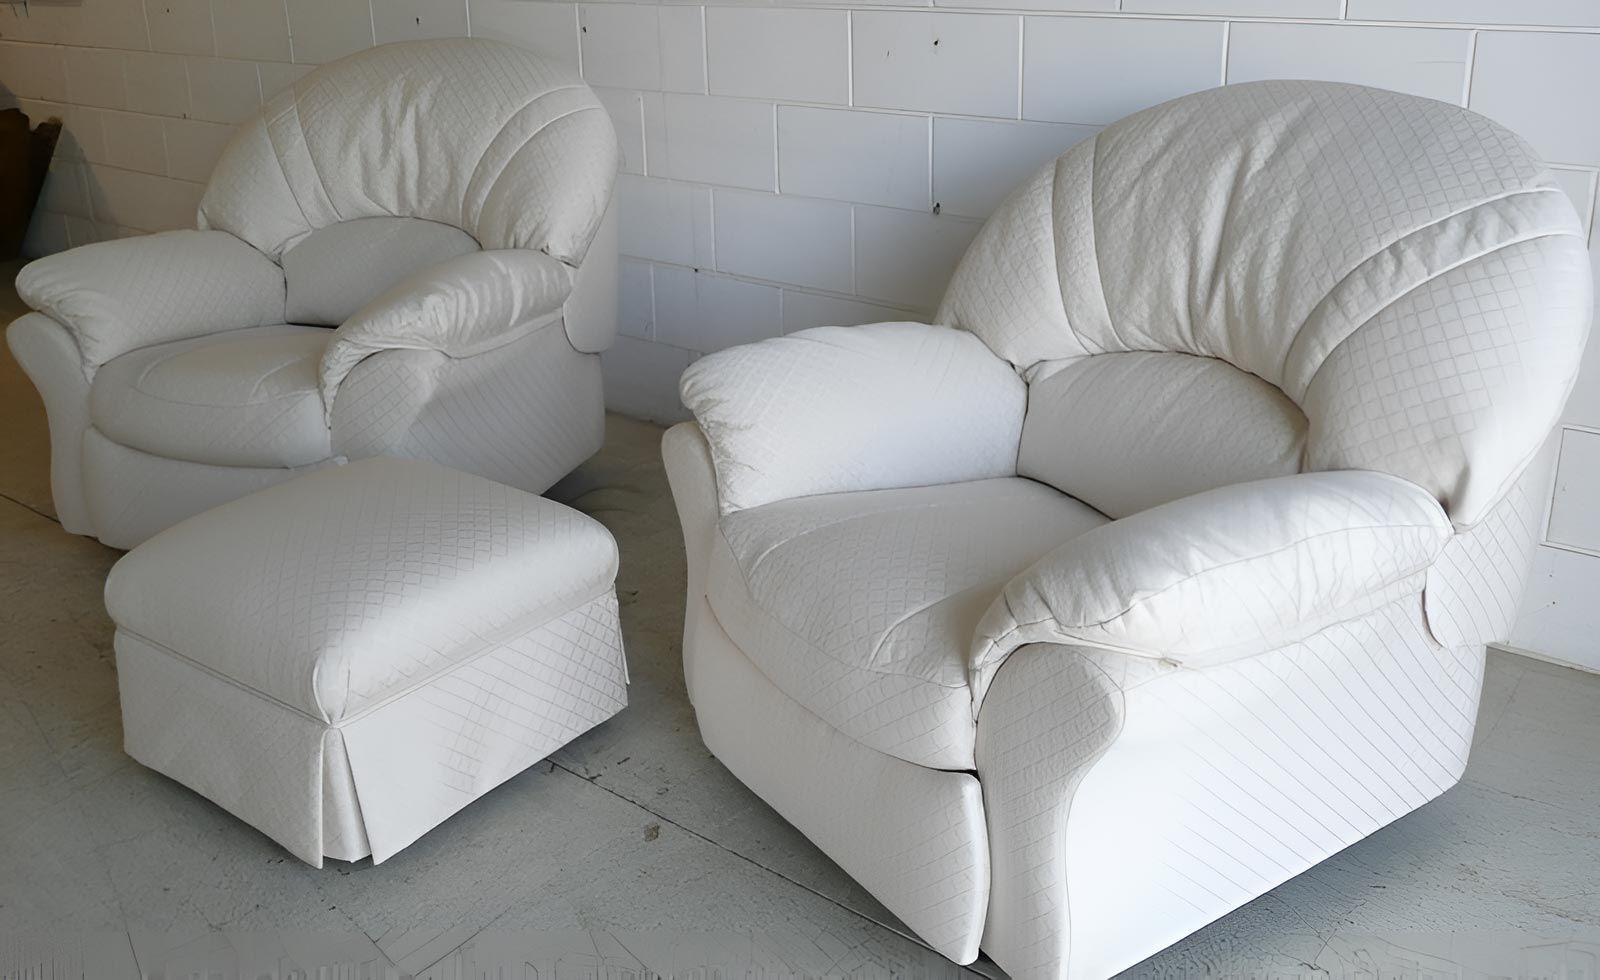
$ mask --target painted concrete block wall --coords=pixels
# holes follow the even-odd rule
[[[1592,230],[1600,169],[1600,2],[1592,0],[888,0],[867,4],[804,0],[735,4],[435,0],[0,0],[0,100],[66,122],[65,138],[28,243],[35,253],[132,233],[190,225],[203,182],[233,124],[315,64],[388,39],[471,34],[507,40],[579,66],[611,111],[622,141],[623,336],[605,361],[612,407],[649,418],[679,418],[676,377],[697,355],[816,324],[926,318],[965,247],[1011,185],[1063,149],[1130,111],[1212,85],[1272,77],[1326,78],[1377,85],[1472,106],[1519,130],[1547,157]],[[1560,455],[1544,547],[1514,643],[1600,668],[1592,597],[1600,594],[1600,344],[1593,345],[1554,451]]]

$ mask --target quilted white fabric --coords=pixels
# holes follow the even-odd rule
[[[326,460],[332,455],[318,384],[318,365],[331,334],[326,328],[282,325],[227,332],[143,348],[115,358],[98,371],[91,388],[90,414],[95,427],[110,439],[143,452],[180,460],[249,467],[298,467]]]
[[[620,293],[620,236],[617,204],[613,202],[604,216],[582,264],[575,272],[572,292],[564,306],[564,326],[572,348],[584,353],[597,354],[609,349],[618,332]]]
[[[8,344],[20,367],[35,384],[44,403],[50,435],[50,466],[52,495],[57,517],[64,529],[73,534],[93,534],[94,526],[88,512],[82,468],[84,435],[89,428],[89,380],[84,376],[80,349],[70,330],[54,319],[42,313],[29,313],[14,321],[5,332]]]
[[[137,348],[226,330],[284,322],[284,276],[277,264],[236,237],[223,232],[175,231],[87,245],[41,258],[26,265],[16,278],[17,293],[30,307],[51,316],[70,330],[77,341],[86,377],[114,357]]]
[[[331,424],[332,456],[312,464],[313,468],[379,454],[428,459],[532,491],[545,490],[598,449],[604,436],[599,357],[573,351],[558,322],[533,330],[505,346],[472,358],[452,359],[436,351],[387,350],[360,362],[342,387]],[[67,409],[83,406],[82,429],[52,422],[52,440],[71,441],[72,454],[53,457],[74,464],[70,486],[82,487],[84,525],[78,529],[115,548],[129,549],[169,526],[215,506],[295,477],[308,467],[216,465],[147,453],[116,442],[88,425],[89,383],[82,380],[73,352],[64,373],[84,384],[81,399],[68,399]],[[318,425],[322,427],[320,395],[312,387]],[[31,377],[50,367],[26,360]],[[52,330],[63,330],[54,321],[39,315]],[[154,436],[157,430],[148,424],[140,428]],[[326,328],[308,328],[328,337]]]
[[[447,39],[381,46],[314,69],[242,126],[220,160],[202,199],[198,229],[87,246],[34,262],[18,279],[22,297],[41,312],[10,331],[21,364],[44,396],[52,429],[52,490],[64,527],[125,548],[210,506],[347,456],[380,453],[428,458],[537,493],[546,489],[597,449],[604,426],[598,357],[616,334],[618,239],[611,195],[618,159],[615,135],[603,107],[575,73],[515,47],[482,40]],[[306,361],[256,339],[225,344],[225,333],[287,323],[336,325],[315,361],[320,420],[313,425],[304,386]],[[103,364],[136,354],[93,391],[88,383]],[[353,402],[337,397],[351,374],[365,377]],[[195,348],[149,349],[201,337]],[[565,331],[564,343],[542,328],[554,322]]]
[[[340,222],[314,231],[281,255],[287,291],[284,319],[290,323],[338,326],[396,283],[442,262],[479,250],[474,238],[451,225],[405,217],[372,217]]]
[[[988,604],[1004,583],[1056,546],[1105,523],[1104,516],[1047,486],[1016,477],[930,487],[814,496],[738,511],[721,519],[722,546],[711,549],[708,594],[721,626],[780,690],[848,736],[900,759],[936,768],[971,769],[974,727],[966,671],[967,644]]]
[[[1509,636],[1533,564],[1535,550],[1543,535],[1542,523],[1554,459],[1554,454],[1536,459],[1506,495],[1474,528],[1454,535],[1428,573],[1424,605],[1429,631],[1437,642],[1447,647],[1472,649]]]
[[[1079,144],[1018,188],[973,241],[935,318],[980,340],[983,349],[934,362],[920,342],[932,328],[895,324],[830,331],[828,350],[797,337],[723,352],[690,368],[682,391],[699,424],[669,432],[666,450],[690,559],[684,666],[706,742],[730,767],[941,950],[971,950],[966,919],[905,912],[875,853],[851,844],[889,838],[939,802],[878,796],[873,813],[822,813],[797,798],[841,786],[787,755],[789,741],[855,763],[863,753],[940,770],[975,768],[992,871],[982,946],[1011,976],[1110,977],[1436,796],[1462,775],[1482,683],[1483,642],[1504,636],[1529,566],[1542,483],[1532,464],[1568,393],[1588,330],[1593,287],[1578,220],[1544,167],[1514,134],[1459,107],[1378,90],[1315,82],[1266,82],[1202,92],[1132,116]],[[1080,500],[1091,519],[1071,535],[1006,498],[969,511],[944,505],[1033,478]],[[751,712],[717,687],[747,666],[805,712]],[[965,729],[949,714],[953,651],[964,644],[977,729],[969,763]],[[1055,535],[1063,541],[1000,587],[1000,568]],[[894,857],[937,864],[960,832]],[[966,608],[987,592],[991,602],[975,627]]]
[[[1441,274],[1384,309],[1329,355],[1303,399],[1311,422],[1307,468],[1366,467],[1399,474],[1434,491],[1463,528],[1480,523],[1521,474],[1559,416],[1574,382],[1589,323],[1591,301],[1587,255],[1565,235],[1509,244]]]
[[[354,459],[382,455],[428,459],[523,489],[543,491],[599,449],[605,432],[599,357],[574,351],[559,322],[548,322],[485,354],[468,358],[451,358],[435,350],[391,349],[360,361],[343,383],[332,416],[333,453]]]
[[[303,859],[319,864],[325,852],[324,753],[343,755],[357,793],[335,826],[358,826],[379,862],[472,799],[624,706],[626,682],[613,591],[616,545],[598,522],[561,505],[487,480],[418,461],[375,459],[324,470],[217,508],[156,536],[118,562],[107,581],[106,603],[116,627],[129,752],[255,823]],[[351,834],[341,831],[337,853],[349,854]]]
[[[975,959],[990,894],[989,853],[978,781],[969,773],[931,769],[886,755],[846,735],[779,689],[726,635],[704,598],[709,542],[717,532],[716,479],[708,445],[696,426],[684,423],[668,431],[662,449],[686,540],[690,597],[685,620],[684,666],[688,690],[707,747],[736,775],[850,873],[892,913],[939,952],[962,964]]]
[[[983,947],[1011,976],[1049,975],[1090,980],[1113,976],[1441,794],[1458,780],[1466,765],[1482,681],[1482,647],[1443,648],[1431,641],[1413,596],[1278,650],[1208,669],[1129,670],[1134,658],[1081,648],[1041,645],[1020,649],[998,677],[980,716],[979,757],[995,882]]]
[[[603,106],[572,69],[499,42],[459,38],[382,45],[333,62],[301,78],[240,127],[213,172],[200,205],[201,226],[230,231],[275,258],[316,229],[351,219],[398,215],[440,222],[463,230],[487,249],[530,249],[577,266],[605,213],[619,162],[616,137]]]
[[[130,549],[170,526],[211,508],[324,467],[342,464],[346,460],[336,457],[298,468],[229,466],[180,460],[143,452],[115,442],[91,426],[84,431],[81,440],[82,485],[92,534],[111,548]]]
[[[617,562],[614,542],[598,523],[580,513],[510,487],[420,461],[374,458],[323,470],[216,508],[158,535],[119,561],[107,580],[106,606],[120,628],[180,652],[239,683],[325,721],[338,721],[413,683],[414,679],[462,658],[503,630],[518,631],[532,621],[543,622],[609,591]],[[260,562],[240,563],[239,555],[262,555]]]
[[[1281,389],[1309,418],[1308,467],[1399,471],[1441,497],[1457,526],[1471,526],[1497,501],[1551,424],[1570,384],[1588,322],[1591,289],[1581,227],[1568,200],[1524,142],[1499,126],[1462,108],[1391,92],[1331,83],[1276,81],[1216,88],[1136,114],[1079,143],[1012,197],[984,228],[956,273],[935,320],[971,330],[1032,379],[1058,360],[1114,351],[1172,351],[1219,358]],[[1518,410],[1485,417],[1485,393]],[[1402,455],[1417,461],[1397,470]]]
[[[1031,385],[1018,462],[1019,474],[1062,488],[1114,519],[1197,493],[1239,482],[1293,474],[1300,472],[1307,425],[1304,415],[1279,389],[1218,359],[1166,352],[1133,352],[1076,359]]]
[[[1304,474],[1239,484],[1187,497],[1102,526],[1060,546],[1007,584],[978,625],[971,655],[973,696],[978,704],[1007,656],[1020,645],[1038,642],[1082,644],[1202,667],[1280,647],[1405,595],[1420,595],[1425,574],[1452,536],[1450,523],[1436,501],[1419,487],[1397,477],[1363,470]]]
[[[380,351],[394,349],[436,350],[454,358],[466,358],[500,347],[539,325],[542,318],[555,318],[572,288],[571,268],[537,252],[521,249],[473,252],[442,263],[400,281],[374,299],[335,330],[323,357],[320,371],[323,400],[330,414],[340,385],[357,362]]]
[[[889,323],[858,327],[821,327],[722,351],[696,361],[682,376],[681,395],[711,444],[723,513],[803,495],[916,486],[1014,475],[1027,389],[1009,366],[969,333],[915,323]]]

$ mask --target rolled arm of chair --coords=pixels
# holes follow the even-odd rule
[[[90,244],[39,259],[22,268],[15,285],[25,303],[61,323],[77,341],[86,376],[116,356],[144,347],[229,330],[284,322],[285,281],[282,269],[264,254],[227,232],[182,230]]]
[[[558,260],[531,249],[477,251],[444,262],[407,278],[381,294],[334,331],[320,365],[320,382],[324,403],[330,413],[340,385],[360,360],[388,349],[434,350],[453,358],[473,356],[509,343],[559,314],[573,287],[573,269]]]
[[[1014,649],[1033,642],[1087,645],[1199,668],[1279,648],[1407,594],[1421,593],[1427,571],[1453,534],[1449,518],[1429,492],[1401,478],[1369,471],[1350,470],[1299,474],[1224,487],[1178,500],[1101,526],[1062,545],[1008,583],[980,621],[968,664],[976,704],[980,704],[994,676]]]
[[[973,334],[947,327],[916,323],[882,323],[855,327],[820,327],[718,352],[693,363],[682,377],[680,394],[706,436],[717,475],[719,502],[722,514],[797,496],[927,485],[1015,475],[1027,389],[1010,364],[993,353]]]

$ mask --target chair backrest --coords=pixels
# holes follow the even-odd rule
[[[341,290],[372,295],[410,271],[431,253],[440,262],[473,247],[536,249],[577,267],[609,204],[619,158],[616,136],[603,106],[573,70],[509,45],[476,38],[397,43],[369,49],[311,71],[238,128],[214,170],[200,204],[200,226],[227,230],[286,265],[292,306],[297,289],[304,299],[300,322],[335,322],[351,302],[328,300]],[[345,258],[342,267],[322,261],[331,254]]]
[[[1018,467],[1116,517],[1215,486],[1303,470],[1362,468],[1391,472],[1428,488],[1461,527],[1473,525],[1507,491],[1554,425],[1576,373],[1590,318],[1592,285],[1581,226],[1569,201],[1525,143],[1503,128],[1461,107],[1386,91],[1332,83],[1276,81],[1226,87],[1182,98],[1129,117],[1072,148],[1013,194],[985,226],[952,279],[937,319],[976,333],[1028,378],[1031,398]]]

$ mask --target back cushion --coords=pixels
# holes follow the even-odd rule
[[[1180,498],[1225,485],[1300,472],[1308,420],[1279,389],[1219,359],[1169,352],[1124,352],[1080,358],[1031,386],[1018,463],[1021,475],[1050,484],[1116,519]]]
[[[283,254],[282,262],[287,288],[285,321],[298,324],[337,326],[401,279],[448,260],[480,249],[475,239],[453,226],[421,219],[402,217],[371,217],[336,223],[313,232]]]
[[[461,228],[489,249],[533,249],[574,267],[580,263],[606,211],[619,165],[619,146],[606,109],[573,67],[509,44],[478,38],[444,38],[382,44],[316,67],[239,125],[216,165],[199,204],[199,227],[228,231],[276,260],[306,233],[349,219],[400,215],[428,219]]]
[[[935,322],[970,329],[1032,381],[1060,362],[1117,352],[1168,351],[1217,358],[1278,388],[1310,418],[1305,465],[1310,470],[1367,468],[1405,477],[1433,492],[1460,528],[1486,516],[1558,419],[1587,335],[1591,286],[1583,227],[1569,199],[1529,146],[1497,124],[1457,106],[1394,92],[1326,82],[1272,81],[1226,86],[1175,100],[1123,119],[1073,147],[1011,196],[979,234],[952,278]],[[1123,399],[1117,408],[1145,410]]]

